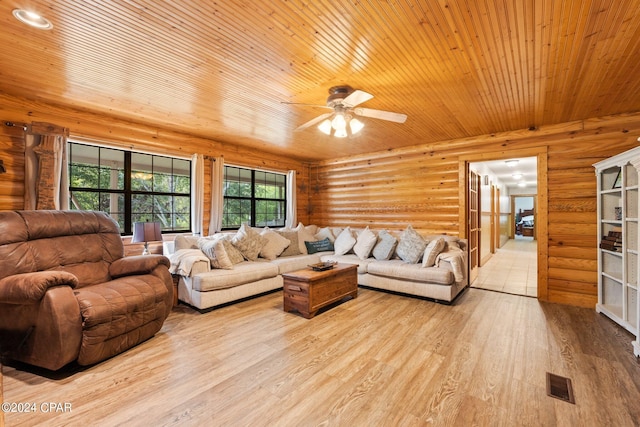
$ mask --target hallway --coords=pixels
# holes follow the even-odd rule
[[[480,268],[477,279],[470,286],[474,288],[484,289],[525,296],[537,297],[537,242],[533,238],[517,236],[517,239],[511,239],[492,256],[489,261]]]

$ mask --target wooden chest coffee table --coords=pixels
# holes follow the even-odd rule
[[[323,271],[315,271],[310,268],[282,274],[284,280],[283,291],[283,305],[284,311],[288,312],[295,309],[306,318],[313,318],[319,309],[342,299],[347,296],[357,298],[357,265],[351,264],[338,264],[331,269]]]

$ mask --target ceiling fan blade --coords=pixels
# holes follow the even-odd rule
[[[345,106],[349,107],[353,107],[358,105],[371,99],[374,97],[373,95],[363,91],[359,90],[355,90],[345,98],[342,102]]]
[[[331,116],[334,113],[325,113],[303,124],[295,129],[295,131],[298,131],[303,130],[314,125]]]
[[[365,108],[359,107],[361,108],[354,108],[353,111],[356,115],[395,122],[399,123],[403,123],[407,120],[407,115],[399,113],[385,111]]]

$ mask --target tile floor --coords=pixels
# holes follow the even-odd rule
[[[517,236],[516,239],[511,239],[494,254],[487,263],[480,267],[478,275],[470,287],[485,289],[519,295],[537,297],[537,242],[531,237],[525,237]]]

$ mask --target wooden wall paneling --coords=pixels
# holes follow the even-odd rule
[[[19,123],[46,122],[69,128],[70,138],[105,143],[116,148],[145,151],[163,155],[189,157],[194,153],[198,153],[209,156],[223,156],[227,164],[283,172],[296,169],[298,186],[297,209],[299,221],[307,223],[309,218],[308,193],[308,175],[309,164],[300,160],[281,155],[248,149],[240,146],[173,131],[169,128],[161,128],[86,112],[0,94],[0,116],[3,122],[8,121]],[[0,194],[3,209],[22,209],[24,201],[24,175],[17,175],[11,184],[5,185],[11,190],[2,190],[6,174],[0,177]],[[4,133],[0,133],[0,155],[6,155],[11,159],[4,164],[16,165],[13,173],[24,169],[24,146],[18,151],[15,141],[5,138]],[[208,231],[209,217],[211,171],[205,166],[205,204],[204,229]],[[3,124],[1,132],[20,132],[13,128],[8,131]]]
[[[211,234],[209,228],[211,218],[210,211],[212,190],[211,192],[212,166],[210,161],[204,161],[204,179],[205,181],[203,203],[204,203],[203,212],[203,220],[202,231],[203,235],[207,235]]]
[[[321,164],[317,168],[317,180],[316,191],[322,194],[321,209],[315,209],[317,198],[313,197],[310,202],[313,206],[312,221],[321,224],[335,222],[345,226],[362,227],[369,225],[399,230],[404,228],[410,223],[417,229],[429,234],[445,230],[449,234],[458,234],[457,159],[440,157],[432,153],[419,152],[408,155],[392,155],[387,158],[363,159],[339,165],[335,169],[330,165]]]
[[[318,170],[315,187],[311,200],[311,221],[323,225],[338,226],[351,225],[356,226],[371,225],[400,229],[408,223],[417,223],[422,231],[455,234],[465,237],[464,215],[466,211],[464,176],[465,162],[535,156],[538,160],[537,230],[538,246],[538,298],[552,302],[593,307],[596,300],[596,184],[593,163],[637,145],[636,139],[640,132],[640,114],[622,114],[517,131],[486,135],[460,140],[439,142],[323,161],[311,167],[312,171]]]
[[[542,146],[543,152],[537,156],[537,172],[538,184],[536,202],[536,214],[538,217],[536,220],[536,236],[538,257],[537,262],[538,275],[537,292],[538,298],[545,301],[550,301],[548,290],[548,253],[549,249],[548,238],[548,223],[549,205],[548,188],[549,184],[548,167],[548,147]]]
[[[25,152],[24,133],[21,127],[6,126],[3,122],[0,126],[0,156],[6,169],[6,173],[0,175],[0,210],[9,210],[22,209],[24,206],[24,190]]]

